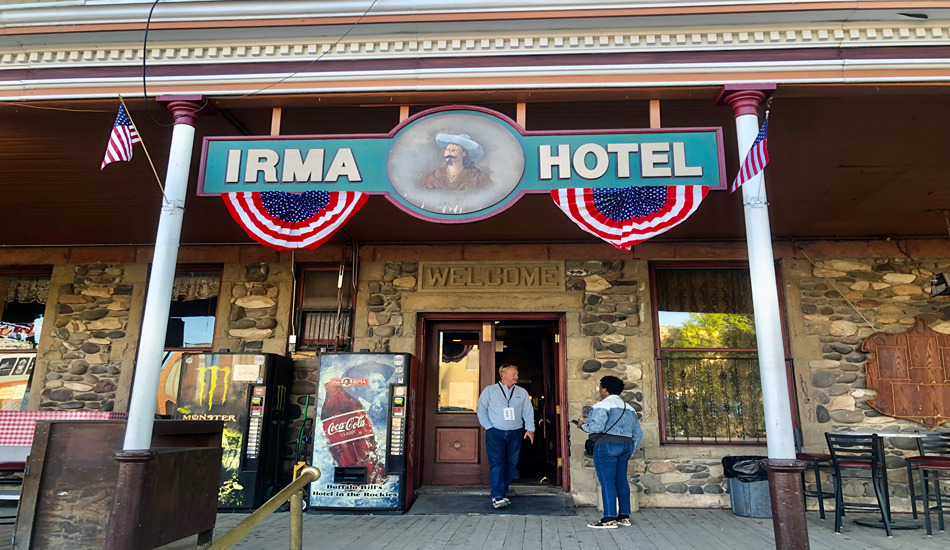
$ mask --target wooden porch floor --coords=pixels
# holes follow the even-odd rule
[[[767,550],[775,547],[771,520],[739,517],[728,510],[650,508],[634,514],[632,527],[609,530],[589,529],[585,523],[600,516],[594,508],[577,508],[577,516],[567,517],[478,514],[464,515],[336,515],[306,514],[304,518],[304,548],[314,550],[436,550],[440,549],[545,550]],[[950,532],[935,532],[933,537],[927,537],[923,529],[896,531],[893,538],[888,539],[883,530],[856,525],[846,517],[842,534],[833,533],[833,515],[822,521],[816,512],[808,512],[809,546],[814,550],[945,550],[950,547]],[[287,513],[275,513],[268,518],[247,537],[232,548],[250,550],[287,548],[289,541],[289,521]],[[220,536],[247,516],[243,514],[219,514],[215,535]],[[0,525],[0,548],[10,548],[13,526]],[[162,550],[195,549],[195,537],[164,546]],[[900,519],[910,519],[909,515],[899,515]]]
[[[304,515],[304,548],[316,550],[436,550],[440,549],[491,550],[762,550],[775,548],[771,520],[738,517],[729,510],[690,509],[642,509],[632,517],[633,527],[608,530],[597,530],[586,527],[587,522],[600,517],[594,508],[579,508],[575,517],[499,515]],[[842,534],[833,533],[833,515],[822,521],[816,512],[808,512],[809,546],[814,550],[945,550],[950,547],[950,532],[935,532],[934,537],[927,537],[923,529],[896,531],[893,538],[887,538],[883,530],[856,525],[849,519],[845,520]],[[274,514],[234,549],[276,549],[288,544],[289,526],[287,514]],[[245,515],[218,515],[217,534],[222,534]],[[163,550],[194,548],[183,541],[167,546]]]

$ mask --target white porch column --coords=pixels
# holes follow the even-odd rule
[[[173,114],[175,119],[165,184],[165,200],[161,210],[149,280],[129,410],[129,417],[123,447],[125,451],[145,450],[150,449],[159,380],[180,237],[195,131],[194,124],[206,105],[202,96],[166,96],[158,98]]]
[[[741,186],[749,260],[759,364],[764,407],[769,458],[782,459],[794,459],[796,455],[788,381],[786,371],[781,322],[764,175],[762,171]],[[727,89],[722,101],[734,108],[740,164],[744,160],[759,130],[758,107],[766,97],[766,91],[774,90],[774,84],[765,89],[750,89],[731,92]]]
[[[807,550],[809,546],[801,481],[805,463],[796,459],[791,404],[785,364],[783,339],[764,177],[762,171],[741,186],[745,222],[757,341],[757,347],[765,417],[768,458],[766,462],[776,550]],[[744,86],[725,86],[719,98],[734,109],[736,122],[739,159],[740,164],[751,148],[759,129],[758,107],[775,88],[774,84]]]

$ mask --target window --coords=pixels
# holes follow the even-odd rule
[[[662,402],[661,417],[661,439],[666,443],[761,444],[765,439],[765,423],[758,364],[750,278],[747,266],[683,267],[658,264],[651,266],[657,324],[657,361]]]
[[[301,293],[298,316],[298,348],[305,350],[332,351],[350,351],[352,338],[353,292],[352,272],[348,270],[312,268],[303,270],[302,275]]]
[[[0,275],[0,288],[5,294],[0,294],[3,298],[0,304],[2,315],[0,315],[0,351],[27,350],[35,350],[40,336],[50,282],[50,274],[12,274],[10,275]]]
[[[190,271],[176,273],[173,284],[165,344],[165,350],[211,350],[220,284],[220,272],[212,271]]]

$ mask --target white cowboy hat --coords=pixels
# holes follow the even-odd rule
[[[471,139],[469,135],[465,134],[456,135],[454,134],[438,134],[435,138],[438,145],[444,149],[449,143],[458,145],[465,149],[469,158],[474,159],[480,158],[484,153],[482,147],[476,142]]]

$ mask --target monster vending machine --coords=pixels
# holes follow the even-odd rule
[[[329,510],[405,511],[412,502],[413,466],[410,462],[412,438],[413,404],[410,398],[410,374],[414,374],[411,355],[383,353],[333,353],[320,356],[317,403],[317,425],[312,463],[323,475],[310,485],[310,511]]]
[[[205,353],[201,354],[185,354],[182,359],[176,417],[185,420],[218,420],[224,422],[222,452],[221,486],[219,490],[219,509],[256,509],[278,490],[283,476],[280,448],[280,434],[285,423],[283,415],[292,374],[292,363],[286,358],[271,354]]]

